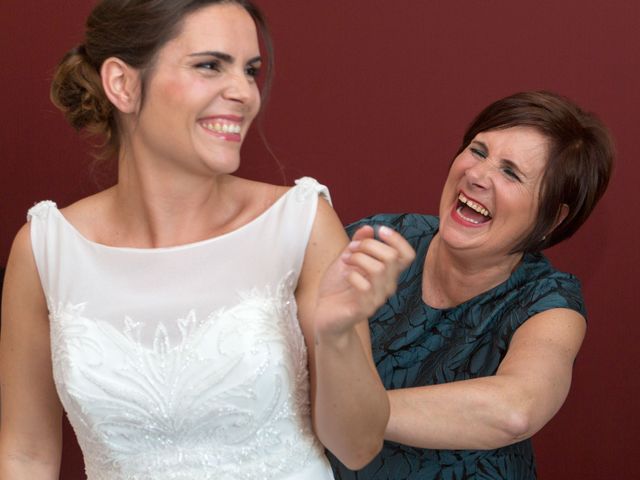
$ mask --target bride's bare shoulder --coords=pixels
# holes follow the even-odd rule
[[[235,177],[229,183],[230,190],[234,191],[234,195],[244,199],[244,203],[253,205],[255,209],[262,210],[267,209],[291,188],[291,186],[278,185]]]
[[[113,200],[113,189],[107,189],[95,194],[81,199],[65,207],[60,209],[60,211],[67,221],[80,231],[88,234],[94,230],[97,225],[105,225]]]

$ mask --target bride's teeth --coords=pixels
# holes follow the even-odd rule
[[[241,131],[241,126],[236,124],[229,124],[213,123],[215,124],[207,123],[202,124],[207,129],[219,133],[228,133],[239,134]]]

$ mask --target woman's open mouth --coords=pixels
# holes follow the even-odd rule
[[[459,193],[458,200],[458,204],[456,211],[459,216],[466,221],[478,225],[488,222],[492,217],[488,209],[487,209],[482,205],[474,201],[467,198],[463,193]]]

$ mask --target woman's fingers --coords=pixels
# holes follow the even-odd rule
[[[408,266],[415,256],[413,249],[403,237],[388,227],[379,227],[378,233],[380,240],[374,239],[374,229],[370,226],[361,227],[354,235],[352,241],[348,246],[343,259],[346,265],[363,277],[363,281],[350,281],[352,285],[361,291],[369,290],[384,296],[384,298],[378,298],[377,302],[382,302],[395,291],[398,276]]]
[[[353,264],[368,271],[365,265],[369,265],[373,268],[376,264],[372,262],[366,262],[362,257],[354,254],[360,253],[370,257],[383,263],[398,273],[406,268],[415,257],[415,252],[409,243],[399,234],[390,228],[382,225],[378,230],[379,240],[374,239],[374,229],[370,226],[361,227],[354,235],[352,241],[348,247],[349,254],[347,263]],[[356,262],[359,258],[360,262]]]
[[[395,268],[391,268],[388,263],[362,251],[349,252],[345,259],[345,263],[354,270],[367,277],[373,278],[385,275],[386,271],[396,270]],[[392,251],[388,256],[394,253]]]
[[[378,230],[378,234],[384,243],[395,249],[399,255],[399,259],[404,269],[415,259],[415,251],[403,236],[389,227],[385,226],[380,226]]]

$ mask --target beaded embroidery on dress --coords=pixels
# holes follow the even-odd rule
[[[333,479],[322,449],[311,428],[306,348],[296,315],[294,292],[320,194],[329,195],[314,179],[304,178],[256,220],[227,235],[184,246],[160,249],[115,248],[96,244],[82,237],[62,216],[53,202],[41,202],[29,211],[34,252],[50,312],[53,371],[58,392],[83,452],[89,480]]]

